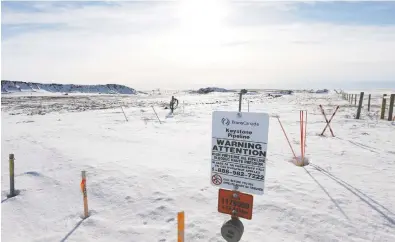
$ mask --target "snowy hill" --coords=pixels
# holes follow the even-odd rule
[[[223,88],[213,87],[208,87],[204,88],[200,88],[200,89],[196,91],[192,91],[192,93],[205,94],[213,92],[233,92],[231,91]]]
[[[64,84],[46,84],[29,82],[17,81],[1,80],[1,90],[2,94],[8,93],[23,92],[40,92],[63,93],[91,93],[114,94],[137,94],[136,90],[123,85],[114,84],[96,85],[86,85]]]

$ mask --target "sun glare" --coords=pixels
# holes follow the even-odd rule
[[[220,45],[226,37],[225,19],[228,13],[228,7],[226,2],[220,0],[218,1],[209,1],[203,0],[197,1],[187,0],[178,2],[176,10],[179,26],[175,31],[168,41],[171,41],[172,48],[164,51],[165,52],[171,52],[170,57],[166,57],[172,60],[170,61],[182,62],[183,64],[195,67],[202,66],[206,66],[220,59],[225,58]]]
[[[178,6],[177,10],[177,14],[180,22],[179,34],[182,35],[182,38],[192,44],[206,44],[215,43],[219,38],[223,29],[224,25],[224,19],[227,13],[227,6],[225,2],[221,1],[190,1],[181,1]]]

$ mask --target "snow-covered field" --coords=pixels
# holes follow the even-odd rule
[[[163,106],[170,100],[170,96],[92,96],[2,97],[2,143],[1,186],[2,190],[1,219],[1,241],[134,241],[138,242],[165,241],[177,241],[177,212],[185,210],[186,220],[185,241],[224,241],[220,234],[220,227],[230,216],[217,213],[217,189],[210,185],[211,129],[211,115],[213,110],[238,110],[237,95],[232,93],[189,95],[179,93],[180,106],[172,117]],[[355,120],[356,108],[336,94],[310,94],[302,93],[270,99],[259,93],[247,96],[251,112],[267,112],[272,116],[279,115],[295,149],[299,152],[299,110],[308,110],[306,152],[312,164],[303,168],[289,163],[292,154],[276,118],[270,119],[265,192],[263,196],[254,196],[253,220],[243,220],[245,230],[241,241],[340,241],[395,241],[395,125],[388,121],[378,120],[374,110],[369,114],[364,109],[361,120]],[[83,202],[80,188],[81,170],[87,170],[87,189],[91,216],[82,221]],[[9,186],[8,153],[15,153],[15,182],[20,194],[8,200]],[[325,137],[318,136],[326,125],[318,104],[323,105],[329,118],[337,105],[341,105],[331,124],[336,137],[330,137],[328,129]],[[162,124],[158,122],[151,106],[155,107]],[[124,107],[129,122],[125,121],[120,105]],[[247,111],[247,102],[243,103],[243,111]]]

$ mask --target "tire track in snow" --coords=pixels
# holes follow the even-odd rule
[[[395,227],[395,214],[390,210],[375,200],[358,189],[354,187],[348,183],[335,176],[329,172],[314,164],[311,164],[314,168],[333,180],[356,196],[374,210],[380,214],[389,222],[391,227]],[[394,216],[394,218],[392,218],[376,207],[377,206],[381,208],[381,209],[386,211],[390,215]]]

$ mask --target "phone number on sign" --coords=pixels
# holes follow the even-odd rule
[[[217,172],[220,173],[227,175],[231,175],[241,177],[243,177],[256,180],[264,180],[264,175],[259,175],[251,173],[240,171],[234,171],[230,172],[228,169],[218,168],[215,170],[213,167],[212,170]]]

